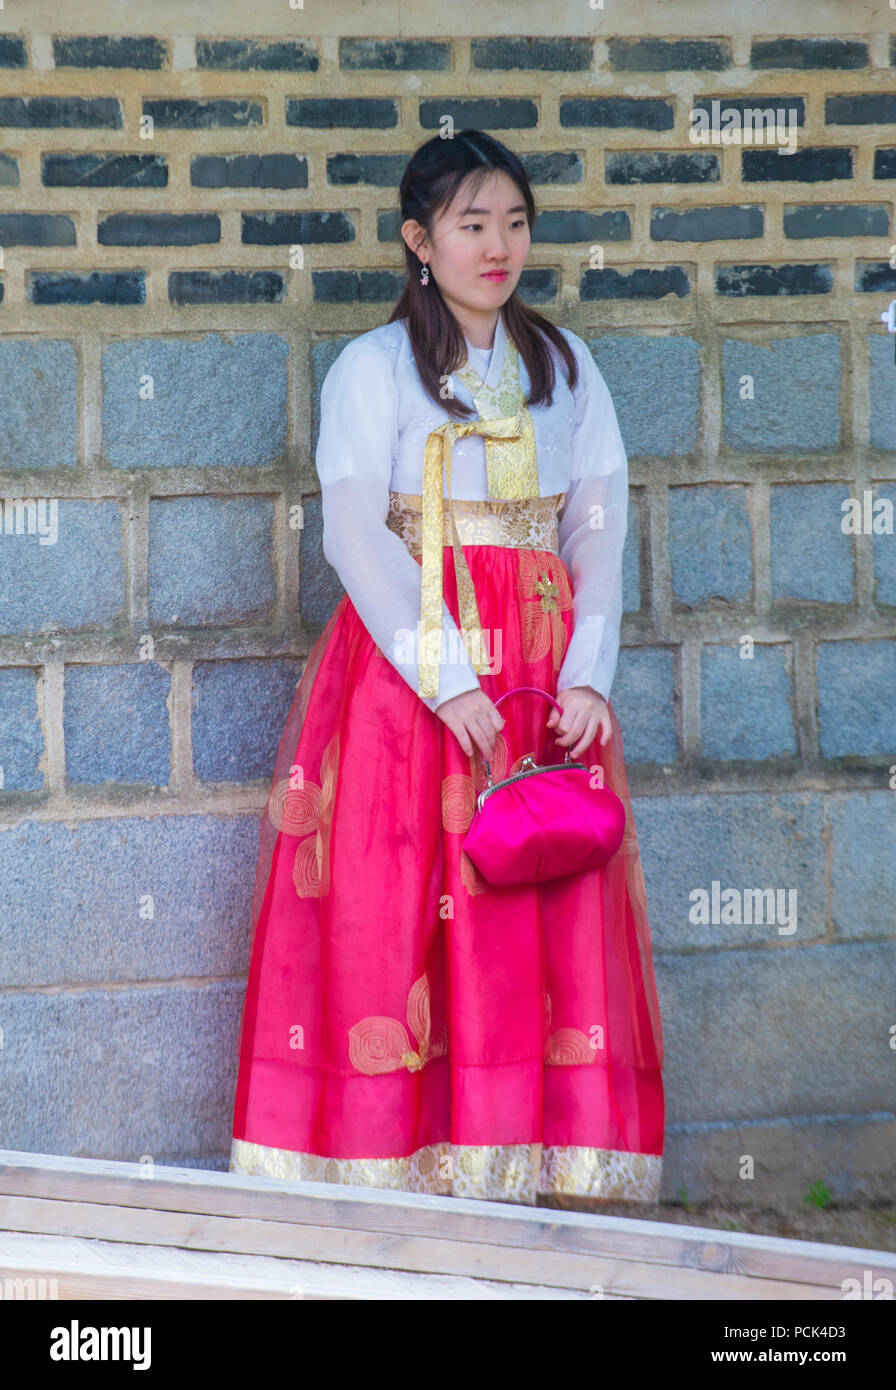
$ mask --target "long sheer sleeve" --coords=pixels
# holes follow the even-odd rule
[[[358,339],[343,350],[327,374],[321,392],[321,421],[315,463],[321,483],[324,556],[336,571],[369,635],[414,692],[418,693],[419,632],[422,570],[399,536],[386,526],[393,460],[398,449],[398,387],[390,351]],[[446,699],[481,686],[456,625],[443,599],[443,633],[438,695],[422,700],[433,711]]]
[[[573,420],[573,455],[572,478],[565,503],[558,519],[561,558],[566,565],[573,583],[573,633],[558,676],[558,690],[588,685],[605,699],[609,698],[618,658],[622,616],[622,555],[627,530],[628,484],[627,458],[610,392],[589,351],[576,350],[580,373],[575,393],[576,405]]]

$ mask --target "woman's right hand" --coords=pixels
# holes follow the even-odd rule
[[[472,756],[474,740],[484,759],[490,760],[497,732],[504,726],[505,721],[490,698],[480,689],[462,693],[439,704],[434,712],[454,733],[467,756]]]

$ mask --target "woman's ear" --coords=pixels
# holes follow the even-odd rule
[[[421,224],[414,219],[407,219],[401,226],[400,231],[403,239],[411,251],[417,255],[427,250],[427,234]]]

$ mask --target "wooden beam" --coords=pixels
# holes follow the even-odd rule
[[[589,1294],[534,1285],[504,1283],[347,1266],[319,1265],[296,1260],[282,1260],[59,1237],[4,1233],[0,1235],[0,1277],[6,1298],[28,1293],[25,1280],[34,1280],[33,1295],[57,1299],[96,1300],[341,1300],[584,1300]]]
[[[610,1295],[640,1298],[840,1298],[845,1278],[896,1278],[896,1255],[863,1249],[601,1215],[317,1183],[293,1183],[244,1175],[155,1165],[148,1179],[138,1164],[0,1150],[0,1229],[144,1245],[304,1260],[312,1264],[342,1265],[519,1283],[583,1292],[599,1287]]]
[[[548,1285],[555,1288],[588,1292],[596,1286],[627,1297],[692,1299],[711,1296],[718,1299],[840,1297],[840,1291],[818,1282],[808,1283],[700,1269],[678,1264],[675,1268],[620,1255],[600,1258],[542,1246],[537,1249],[451,1238],[451,1221],[446,1219],[444,1235],[387,1234],[350,1228],[224,1217],[196,1213],[29,1198],[0,1198],[0,1227],[10,1231],[96,1238],[138,1245],[292,1258],[319,1263],[364,1265],[371,1268]]]

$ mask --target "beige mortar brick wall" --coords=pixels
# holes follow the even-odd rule
[[[500,95],[533,97],[540,110],[535,130],[494,131],[517,151],[580,149],[590,174],[581,185],[536,188],[539,208],[576,205],[628,211],[632,219],[632,240],[607,248],[607,265],[685,264],[696,271],[692,295],[685,301],[578,303],[581,247],[534,246],[530,266],[557,266],[561,273],[560,311],[572,329],[657,326],[664,331],[710,324],[824,323],[849,318],[863,334],[877,300],[851,291],[852,246],[840,238],[816,241],[803,259],[833,262],[837,280],[834,294],[807,300],[718,301],[712,291],[712,271],[724,244],[687,245],[676,255],[674,244],[653,242],[649,235],[650,208],[658,202],[681,208],[753,201],[766,209],[766,234],[744,251],[751,258],[793,256],[793,244],[779,232],[781,208],[803,196],[781,193],[774,184],[740,185],[737,148],[719,149],[723,172],[719,184],[607,188],[598,159],[603,150],[688,150],[681,117],[700,95],[799,95],[807,97],[807,122],[799,131],[799,145],[847,144],[856,151],[855,177],[831,193],[846,202],[873,201],[894,207],[885,187],[871,180],[871,156],[882,135],[874,129],[825,127],[822,100],[825,94],[892,90],[886,39],[896,28],[896,12],[868,5],[815,4],[788,11],[783,32],[780,7],[768,3],[733,7],[723,14],[707,3],[614,3],[592,11],[586,2],[550,7],[528,1],[511,6],[462,4],[318,4],[294,10],[283,4],[216,3],[213,16],[200,4],[111,4],[100,15],[74,0],[36,1],[27,10],[27,31],[34,60],[43,54],[48,73],[0,71],[0,94],[121,95],[126,131],[5,131],[4,148],[20,158],[21,181],[17,206],[84,214],[87,233],[94,218],[119,207],[186,211],[222,207],[222,240],[217,247],[177,248],[178,266],[271,267],[276,249],[241,245],[238,213],[252,199],[252,191],[191,188],[188,159],[197,151],[297,149],[309,158],[308,190],[259,190],[254,203],[267,208],[338,208],[359,213],[359,240],[342,247],[310,247],[305,268],[400,266],[399,250],[376,242],[376,213],[394,202],[388,189],[331,187],[326,181],[325,156],[334,146],[381,153],[414,148],[432,133],[420,128],[415,109],[420,98],[494,95],[494,74],[471,70],[468,38],[456,37],[452,73],[340,72],[338,36],[490,37],[501,33],[595,38],[595,57],[591,73],[514,72],[502,74]],[[48,189],[40,185],[39,151],[49,147],[147,150],[137,131],[145,96],[253,97],[265,107],[264,130],[165,131],[159,138],[169,159],[171,176],[168,190]],[[148,72],[51,68],[52,33],[157,33],[175,42],[174,71]],[[723,72],[612,73],[601,36],[700,37],[731,39],[735,66]],[[246,36],[308,39],[321,43],[319,73],[199,71],[191,64],[194,38]],[[863,38],[871,43],[872,70],[752,73],[748,67],[750,39],[779,33]],[[557,106],[566,95],[624,95],[674,98],[677,129],[593,131],[560,127]],[[396,129],[318,132],[285,125],[284,98],[297,95],[406,97]],[[140,324],[155,332],[167,323],[225,328],[235,312],[230,306],[171,310],[163,274],[151,275]],[[46,315],[25,303],[21,252],[7,275],[5,307],[10,328],[46,327]],[[343,309],[310,300],[310,275],[291,280],[295,306],[321,330],[346,322]],[[126,261],[125,248],[100,248],[85,234],[64,255],[65,267],[110,266]],[[241,328],[270,324],[270,309],[239,306]],[[168,267],[173,248],[139,248],[146,266]],[[27,248],[28,268],[63,259],[58,249]],[[366,329],[384,318],[382,307],[362,304],[355,310]],[[0,14],[0,32],[23,32],[20,16],[12,10]],[[717,402],[707,402],[706,427],[718,429]],[[308,399],[296,399],[303,434]],[[91,310],[78,309],[78,323],[89,326]],[[891,14],[892,30],[872,27]],[[710,436],[703,449],[715,454]]]
[[[722,72],[612,73],[600,35],[730,37],[735,61],[748,64],[750,38],[780,33],[781,12],[774,4],[742,5],[724,13],[705,3],[608,5],[592,12],[585,3],[554,7],[525,3],[511,7],[437,4],[308,5],[295,11],[279,5],[219,4],[211,17],[201,4],[109,5],[100,16],[72,0],[50,5],[39,0],[27,12],[29,45],[50,64],[50,35],[61,33],[152,33],[175,40],[177,70],[156,72],[62,69],[39,74],[0,70],[0,94],[121,95],[126,130],[5,131],[4,148],[20,161],[19,208],[69,213],[80,222],[77,248],[20,248],[7,271],[4,313],[9,330],[45,331],[48,315],[25,302],[24,270],[42,266],[109,268],[133,263],[126,248],[95,245],[95,219],[115,209],[221,210],[222,236],[219,246],[139,248],[139,258],[150,270],[139,325],[150,333],[176,328],[232,329],[235,310],[227,305],[172,309],[163,272],[176,259],[179,268],[283,268],[280,249],[241,244],[240,211],[246,207],[338,209],[358,214],[358,240],[345,246],[308,247],[305,268],[399,267],[400,251],[376,239],[376,214],[395,203],[390,189],[333,187],[326,181],[325,158],[334,147],[379,153],[413,149],[431,134],[415,117],[420,98],[494,95],[494,74],[471,70],[469,40],[457,38],[451,73],[340,72],[337,36],[489,36],[499,33],[596,37],[591,73],[513,72],[502,74],[500,95],[533,97],[540,110],[536,129],[494,131],[518,152],[567,148],[581,151],[587,173],[583,184],[535,188],[539,209],[573,206],[627,211],[632,219],[632,240],[605,247],[605,265],[622,268],[680,263],[693,273],[693,291],[686,300],[578,302],[583,247],[534,245],[529,265],[556,267],[560,274],[560,302],[546,309],[584,337],[599,328],[694,333],[707,344],[705,381],[719,381],[711,331],[713,325],[749,325],[757,330],[837,323],[850,326],[850,356],[861,379],[844,372],[844,419],[863,408],[866,328],[877,323],[878,298],[852,290],[853,242],[842,238],[814,241],[804,255],[779,231],[784,204],[813,200],[813,186],[785,195],[773,184],[740,185],[738,148],[715,147],[723,169],[719,184],[606,187],[602,175],[602,150],[687,150],[682,117],[700,95],[798,95],[807,99],[807,120],[799,132],[799,145],[848,145],[857,153],[854,179],[824,188],[837,201],[887,203],[892,218],[895,197],[871,177],[872,150],[883,141],[877,129],[825,127],[822,98],[827,94],[893,89],[887,57],[888,30],[870,27],[890,12],[869,6],[811,5],[787,12],[787,33],[865,38],[879,70],[752,73],[746,65]],[[158,138],[170,162],[169,189],[47,189],[40,184],[39,155],[46,148],[150,150],[138,133],[144,97],[254,97],[266,110],[263,130],[164,131]],[[650,209],[659,202],[679,208],[751,202],[765,208],[765,235],[743,245],[743,258],[823,260],[835,267],[835,291],[822,297],[726,300],[713,295],[713,268],[733,258],[722,243],[660,244],[649,238]],[[320,43],[322,64],[318,74],[190,70],[194,37],[247,36],[304,37]],[[309,158],[307,190],[213,190],[190,187],[189,159],[202,152],[297,150]],[[667,131],[569,129],[558,125],[558,102],[567,95],[665,96],[675,101],[677,129]],[[404,97],[398,127],[390,130],[307,131],[285,125],[284,99],[297,95]],[[312,302],[310,274],[292,274],[296,361],[306,361],[311,319],[319,332],[344,327],[350,319],[342,307]],[[301,377],[295,384],[291,443],[306,484],[316,485],[307,442],[311,383]],[[96,352],[91,322],[106,321],[106,310],[55,308],[56,324],[82,328],[85,355]],[[714,469],[721,421],[718,396],[704,400],[701,460]],[[269,329],[279,316],[267,306],[238,306],[240,330]],[[84,416],[84,452],[89,459],[99,447],[99,401],[89,401]],[[350,323],[363,331],[386,318],[386,306],[362,304],[351,309]],[[16,32],[16,12],[0,13],[0,31]],[[669,462],[692,482],[702,480],[691,465]],[[859,413],[853,422],[859,441],[867,435],[867,418]],[[742,478],[738,462],[719,477]],[[867,239],[869,258],[887,250]]]

